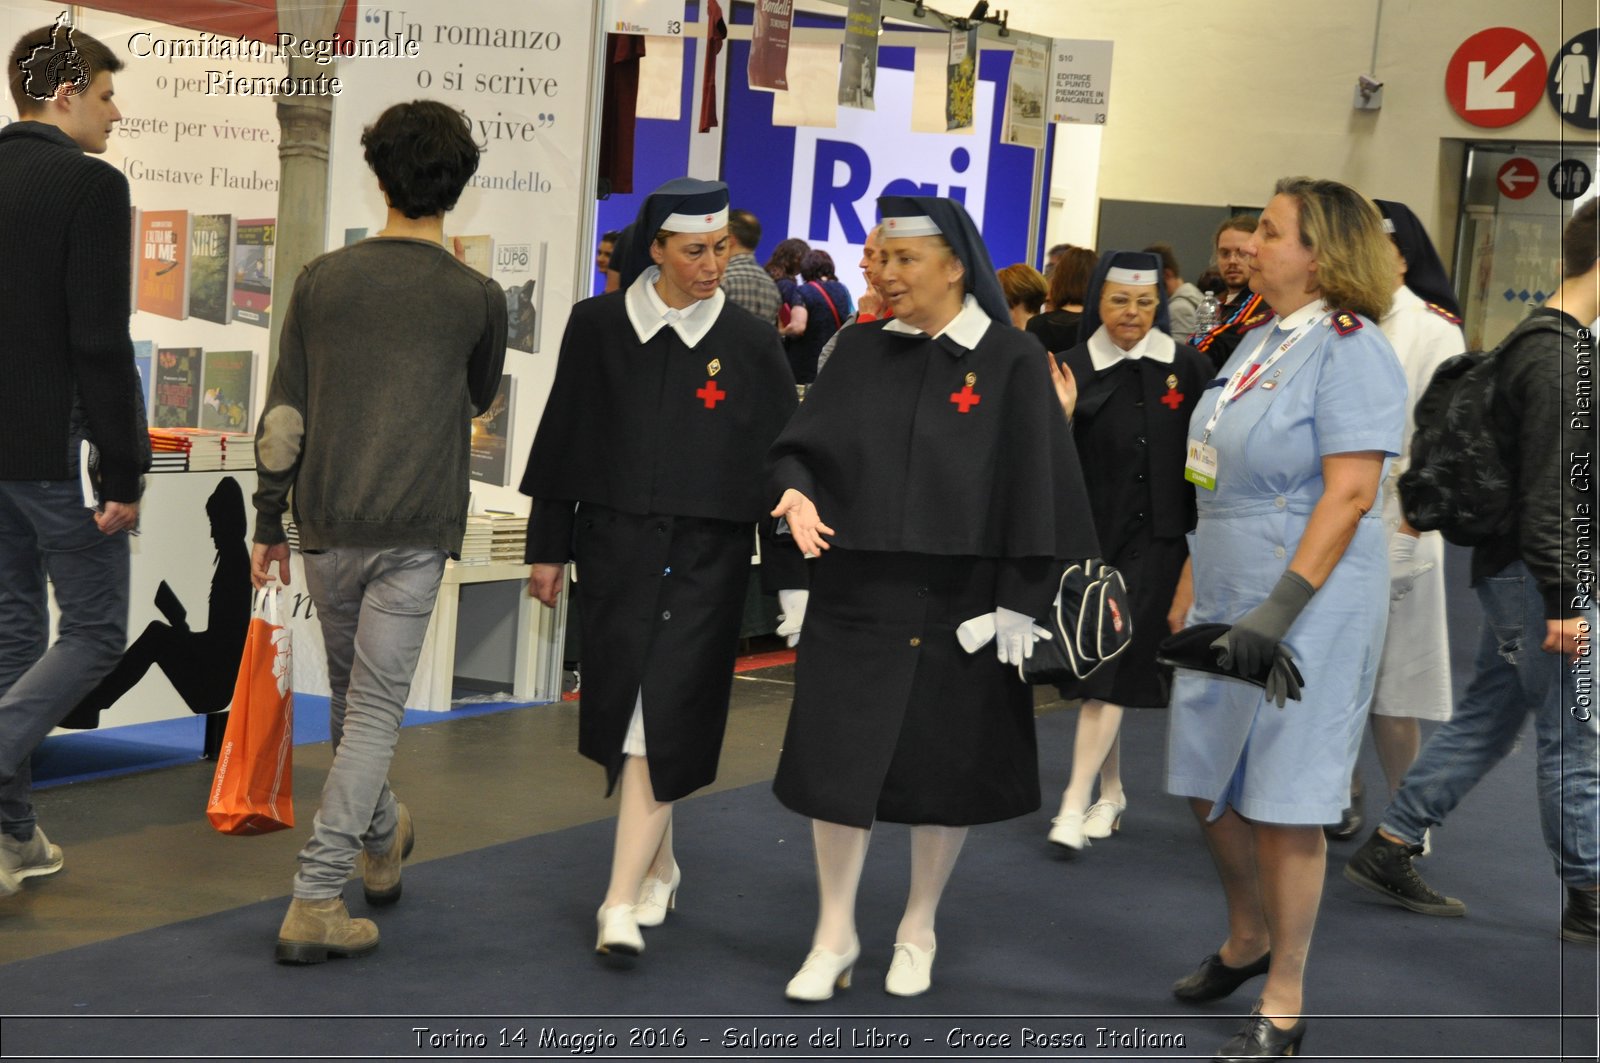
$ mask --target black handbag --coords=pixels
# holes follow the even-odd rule
[[[1102,664],[1119,656],[1130,645],[1133,630],[1131,601],[1123,578],[1115,568],[1096,558],[1067,564],[1060,577],[1058,589],[1050,614],[1039,624],[1051,633],[1051,638],[1035,641],[1032,655],[1018,664],[1022,680],[1031,684],[1070,684],[1090,677]]]

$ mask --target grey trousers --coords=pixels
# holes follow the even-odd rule
[[[59,721],[114,668],[125,648],[129,605],[130,555],[127,533],[101,534],[83,500],[78,480],[55,481],[0,481],[0,831],[16,839],[31,840],[37,815],[31,801],[30,756]],[[46,577],[54,589],[60,616],[57,640],[47,648],[49,625]]]
[[[301,852],[292,894],[298,899],[317,900],[339,896],[361,850],[385,853],[393,843],[399,815],[387,778],[409,690],[440,584],[446,554],[434,548],[346,548],[304,554],[307,582],[324,638],[330,687],[330,722],[334,755],[324,786],[311,838]]]

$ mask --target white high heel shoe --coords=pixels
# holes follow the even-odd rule
[[[1079,850],[1090,844],[1085,834],[1085,814],[1081,812],[1067,812],[1059,815],[1052,820],[1052,828],[1048,835],[1048,840],[1052,843],[1074,851]]]
[[[1125,802],[1116,802],[1102,799],[1091,806],[1085,814],[1083,822],[1083,831],[1085,838],[1098,839],[1108,838],[1120,828],[1120,821],[1127,807]]]
[[[790,1000],[816,1002],[831,999],[836,988],[843,989],[850,987],[853,967],[859,956],[859,941],[842,955],[817,947],[809,952],[801,968],[786,986],[785,995]]]
[[[642,880],[638,900],[633,907],[635,921],[639,927],[655,927],[664,923],[668,912],[675,910],[675,899],[681,880],[681,871],[674,862],[669,880],[664,881],[649,874]]]
[[[615,954],[625,956],[638,956],[644,949],[644,942],[633,914],[633,905],[623,904],[599,908],[597,915],[598,937],[595,951],[601,955]]]
[[[892,961],[885,979],[884,988],[889,994],[905,997],[917,996],[927,991],[931,985],[931,967],[937,947],[925,950],[908,943],[895,943]]]

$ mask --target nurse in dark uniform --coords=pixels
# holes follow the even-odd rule
[[[884,983],[888,993],[910,996],[928,989],[935,950],[934,913],[970,826],[1025,815],[1040,805],[1031,693],[1015,666],[1032,649],[1036,618],[1050,605],[1055,559],[1095,555],[1095,538],[1071,432],[1052,386],[1046,352],[1034,338],[1014,329],[986,250],[963,207],[946,198],[885,196],[880,199],[886,260],[881,281],[895,318],[842,331],[835,368],[821,375],[771,453],[771,492],[800,552],[816,556],[799,644],[796,696],[773,789],[784,805],[812,819],[821,901],[813,948],[785,991],[790,1000],[823,1000],[848,984],[859,953],[853,907],[872,825],[879,820],[911,824],[911,888]],[[995,621],[998,654],[963,652],[956,627],[980,615]]]
[[[622,788],[610,884],[598,914],[597,952],[634,956],[645,947],[638,927],[658,925],[673,906],[681,875],[672,853],[671,803],[714,781],[719,760],[757,521],[770,505],[763,487],[763,457],[796,406],[795,386],[776,332],[749,314],[728,308],[719,284],[728,258],[726,185],[685,178],[669,182],[647,198],[618,255],[624,288],[574,305],[561,346],[555,381],[520,488],[533,497],[525,558],[533,565],[528,592],[549,606],[556,602],[567,560],[576,561],[584,662],[578,751],[606,767],[608,789]]]
[[[1188,418],[1211,375],[1209,361],[1196,350],[1171,338],[1160,258],[1144,252],[1112,251],[1102,257],[1089,287],[1082,325],[1086,339],[1064,355],[1067,398],[1104,558],[1124,575],[1133,605],[1133,640],[1128,649],[1062,697],[1082,697],[1069,780],[1048,840],[1074,851],[1117,830],[1127,804],[1120,773],[1119,734],[1124,707],[1166,708],[1171,675],[1156,663],[1157,646],[1169,632],[1168,617],[1187,552],[1186,536],[1195,523],[1194,488],[1184,478]],[[1088,804],[1097,774],[1100,781],[1099,801]]]

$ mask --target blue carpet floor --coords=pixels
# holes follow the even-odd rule
[[[368,958],[293,969],[270,962],[282,898],[0,968],[5,1054],[46,1056],[70,1046],[77,1058],[222,1058],[270,1051],[281,1058],[544,1058],[583,1053],[641,1058],[1208,1058],[1250,1006],[1250,987],[1212,1008],[1182,1009],[1167,988],[1223,939],[1221,894],[1185,806],[1158,793],[1165,713],[1131,712],[1124,731],[1125,772],[1135,795],[1120,834],[1066,860],[1044,843],[1045,814],[974,830],[943,904],[934,988],[924,997],[903,1001],[881,991],[908,870],[906,830],[887,826],[876,831],[858,904],[863,951],[854,986],[818,1008],[784,1002],[781,987],[806,953],[814,903],[808,828],[758,784],[681,803],[676,832],[685,876],[678,909],[632,968],[614,969],[592,954],[593,913],[610,858],[610,823],[597,823],[430,862],[427,809],[417,809],[419,842],[400,905],[368,914],[357,886],[346,891],[354,914],[375,915],[384,944]],[[1335,845],[1308,979],[1309,1056],[1365,1060],[1595,1058],[1595,953],[1556,938],[1562,895],[1536,827],[1531,753],[1519,748],[1436,834],[1425,875],[1471,906],[1467,919],[1429,919],[1386,906],[1338,877],[1351,845]],[[1074,714],[1054,713],[1039,724],[1046,793],[1061,787]],[[441,1036],[457,1030],[492,1042],[416,1045],[417,1026]],[[838,1047],[807,1045],[838,1031]],[[518,1028],[545,1045],[514,1043]],[[961,1039],[990,1037],[991,1049]]]

